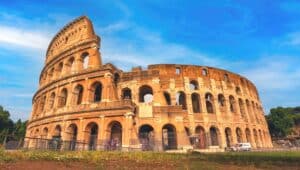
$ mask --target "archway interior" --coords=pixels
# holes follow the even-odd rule
[[[90,123],[92,124],[89,124],[87,128],[88,128],[89,134],[89,140],[88,144],[89,150],[94,150],[96,149],[98,134],[98,125],[94,123]]]
[[[197,126],[195,130],[196,137],[195,142],[195,147],[198,149],[205,149],[206,147],[206,137],[204,128],[200,126]]]
[[[122,146],[122,125],[118,122],[113,122],[111,125],[111,133],[110,140],[111,146],[113,150],[116,149],[120,149]]]
[[[174,126],[169,124],[170,125],[165,125],[162,130],[162,136],[163,146],[165,150],[172,149],[177,149],[177,139],[176,130]]]
[[[210,130],[211,145],[214,146],[218,146],[219,144],[217,130],[215,127],[211,127]]]
[[[226,140],[227,147],[230,147],[233,143],[232,142],[232,138],[231,129],[230,128],[226,128],[225,130]]]
[[[153,150],[154,144],[154,130],[152,126],[148,125],[144,125],[140,127],[139,132],[139,138],[140,142],[142,145],[142,150]]]

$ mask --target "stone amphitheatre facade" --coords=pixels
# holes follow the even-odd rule
[[[265,119],[261,102],[255,85],[246,78],[225,70],[205,66],[166,64],[149,65],[146,71],[137,66],[130,71],[126,72],[109,63],[103,64],[101,60],[100,45],[100,38],[95,34],[92,23],[87,17],[83,16],[76,19],[59,31],[52,40],[47,50],[45,65],[40,73],[39,88],[33,97],[33,107],[27,127],[25,147],[32,148],[49,148],[77,150],[154,150],[159,151],[173,149],[221,150],[238,142],[250,142],[254,148],[262,148],[273,147]]]

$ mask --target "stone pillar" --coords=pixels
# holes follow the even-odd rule
[[[130,139],[131,141],[131,136],[133,128],[133,119],[134,113],[130,112],[129,112],[124,115],[125,117],[125,121],[124,128],[122,134],[122,150],[128,151],[131,146]]]
[[[103,84],[102,97],[102,101],[113,101],[117,100],[117,91],[113,84],[112,75],[113,74],[107,73],[106,73],[104,77],[104,80],[102,86]]]
[[[90,49],[88,50],[89,56],[88,68],[98,68],[102,66],[101,55],[102,54],[98,51],[99,49],[98,45],[94,44],[92,44]]]

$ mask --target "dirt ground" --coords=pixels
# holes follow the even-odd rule
[[[162,164],[160,163],[155,163],[149,164],[132,162],[126,161],[122,162],[116,161],[109,161],[102,164],[95,164],[80,162],[65,162],[43,161],[20,161],[18,162],[6,163],[0,164],[0,170],[82,170],[105,169],[111,170],[122,169],[126,169],[130,170],[135,169],[141,170],[148,169],[152,170],[157,169],[164,169],[168,170],[179,169],[201,169],[216,170],[214,169],[221,170],[258,170],[262,169],[282,170],[283,167],[270,166],[260,167],[258,168],[253,166],[248,166],[226,165],[209,162],[204,162],[200,161],[194,162],[169,163]],[[291,166],[289,167],[284,167],[284,169],[293,170],[300,170],[300,167],[295,167]]]

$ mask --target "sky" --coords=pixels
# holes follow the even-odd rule
[[[48,0],[22,0],[0,1],[0,105],[11,112],[11,117],[15,120],[19,119],[27,120],[31,111],[32,97],[37,90],[39,74],[44,64],[46,49],[53,36],[65,25],[79,16],[86,15],[92,20],[96,33],[102,38],[101,47],[102,59],[104,63],[110,62],[128,72],[133,66],[141,66],[145,67],[150,64],[169,63],[205,65],[225,69],[242,75],[254,82],[258,89],[265,113],[269,114],[269,109],[278,106],[300,106],[300,1],[294,0],[213,0],[205,1],[149,0],[140,1],[126,0],[106,0],[98,1],[92,0],[74,1]]]

